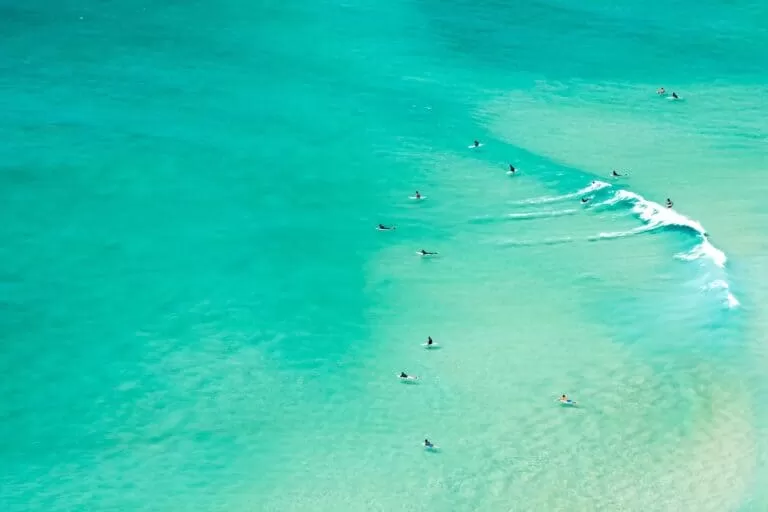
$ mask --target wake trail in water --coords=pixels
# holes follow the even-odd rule
[[[553,203],[572,199],[606,188],[612,187],[612,185],[608,183],[599,181],[593,181],[590,185],[572,193],[555,196],[543,196],[517,201],[511,203],[514,204],[542,204]]]
[[[569,209],[567,210],[551,210],[535,212],[527,212],[507,214],[504,218],[509,219],[531,219],[566,216],[575,214],[580,211],[576,209]]]
[[[477,224],[481,224],[506,221],[525,220],[539,219],[559,217],[573,215],[581,211],[577,209],[569,209],[565,210],[547,210],[524,212],[507,214],[499,217],[490,216],[478,217],[471,220],[470,222]]]

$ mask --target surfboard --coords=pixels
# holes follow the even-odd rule
[[[410,375],[406,377],[403,377],[398,374],[398,379],[399,379],[403,382],[410,383],[415,382],[418,380],[418,376]]]
[[[409,196],[409,199],[416,200],[425,200],[427,197],[423,195],[419,196],[421,197],[413,196]]]
[[[376,230],[381,231],[392,231],[396,229],[395,227],[387,228],[385,229],[377,226],[376,229]]]
[[[432,344],[424,343],[422,345],[424,348],[429,349],[436,349],[440,348],[439,344],[434,342]]]
[[[576,404],[576,402],[570,399],[568,399],[564,401],[563,400],[559,400],[560,404],[563,406],[575,406]]]
[[[429,446],[424,445],[422,444],[425,450],[435,452],[439,450],[439,448],[438,446],[433,444]]]
[[[480,144],[476,146],[473,144],[467,147],[470,149],[475,149],[481,147],[485,146],[483,145],[485,144],[481,143]]]
[[[423,257],[430,257],[435,256],[438,254],[436,253],[432,253],[424,254],[419,251],[417,251],[416,254]]]

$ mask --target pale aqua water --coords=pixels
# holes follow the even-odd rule
[[[132,510],[543,510],[766,510],[766,350],[766,221],[768,108],[764,51],[768,44],[768,9],[763,3],[571,2],[237,2],[115,2],[0,3],[0,107],[0,237],[0,509],[9,511]],[[402,385],[394,376],[403,369],[420,377],[418,385]],[[563,410],[554,399],[568,392],[582,407]],[[680,103],[655,96],[659,85],[682,94]],[[611,168],[629,169],[630,177],[612,182],[607,176]],[[420,445],[426,435],[442,449],[426,454]],[[427,334],[443,345],[439,351],[422,350]],[[421,247],[441,252],[435,260],[415,256]],[[394,233],[373,230],[378,222],[397,224]],[[417,188],[428,198],[418,203],[407,199]],[[509,161],[522,171],[513,178],[504,173]],[[659,206],[668,196],[676,202],[673,212]],[[486,144],[477,151],[466,148],[477,137]]]

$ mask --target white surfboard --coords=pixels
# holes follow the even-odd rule
[[[576,406],[576,402],[570,399],[564,400],[560,399],[559,401],[562,406]]]
[[[409,196],[409,199],[413,200],[417,200],[417,201],[421,200],[425,200],[427,197],[423,195],[422,195],[418,197],[416,196]]]
[[[477,146],[473,144],[467,147],[470,149],[475,149],[481,147],[485,146],[483,145],[485,144],[481,143]]]
[[[438,253],[433,253],[423,254],[422,252],[418,251],[417,250],[416,254],[423,257],[432,257],[437,256]]]
[[[423,444],[422,445],[425,450],[434,452],[439,451],[439,447],[438,446],[433,444],[428,446]]]
[[[382,228],[377,226],[376,229],[376,230],[381,231],[392,231],[396,229],[395,227],[387,228]]]
[[[423,343],[422,346],[427,349],[436,349],[440,348],[439,344],[434,342],[431,344],[427,343]]]

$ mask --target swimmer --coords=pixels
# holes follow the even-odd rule
[[[418,252],[423,256],[430,255],[436,255],[439,253],[435,252],[432,252],[422,249]]]
[[[514,174],[516,172],[516,168],[511,164],[509,164],[509,173]]]
[[[675,99],[679,99],[679,96],[675,93],[677,92],[672,92],[672,98]]]
[[[665,91],[664,87],[660,87],[657,91],[658,96],[659,95],[661,95],[665,94],[666,91]]]
[[[673,207],[673,203],[671,199],[669,198],[667,198],[666,201],[666,207],[671,209]]]
[[[432,336],[428,336],[427,345],[430,346],[428,345],[433,345],[433,341],[431,337]]]
[[[378,224],[377,229],[382,230],[394,230],[397,228],[394,226],[386,226],[382,224]]]
[[[581,203],[584,204],[586,204],[590,199],[585,197],[581,199]]]
[[[427,448],[432,448],[434,447],[433,443],[432,443],[427,439],[425,439],[424,442],[424,446]]]
[[[560,401],[563,402],[569,401],[568,400],[567,395],[563,394],[560,398]]]

